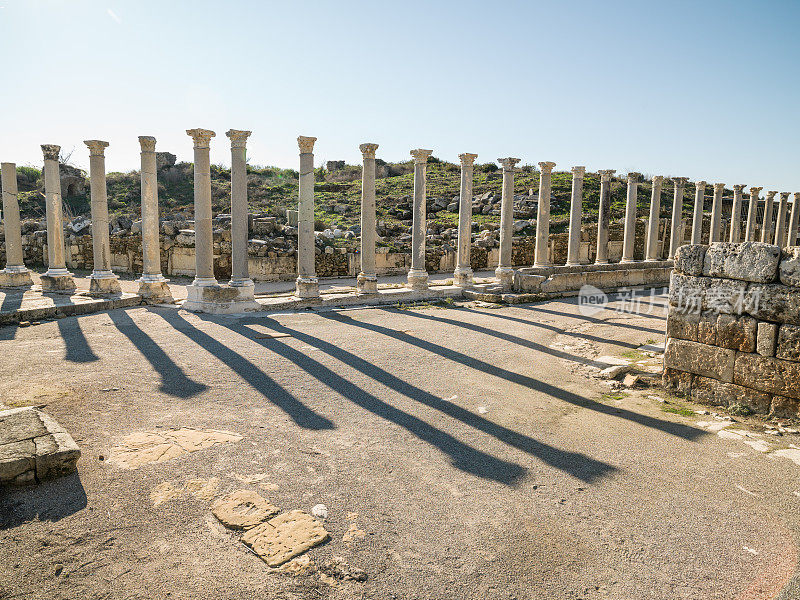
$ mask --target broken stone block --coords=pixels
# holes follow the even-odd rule
[[[244,489],[233,492],[214,502],[211,509],[212,513],[222,524],[231,529],[249,529],[262,523],[279,512],[278,508],[273,505],[266,499],[254,491]]]
[[[241,540],[270,566],[277,567],[313,547],[322,543],[328,539],[329,535],[321,523],[305,512],[300,510],[293,510],[271,519],[245,532]]]
[[[628,372],[631,368],[631,365],[627,364],[623,365],[613,365],[604,369],[600,371],[599,376],[603,379],[610,380],[615,379],[621,375]]]
[[[800,363],[747,353],[739,353],[736,358],[734,368],[734,383],[747,387],[794,399],[800,399]]]
[[[794,247],[783,250],[782,257],[779,266],[779,279],[784,285],[791,286],[800,287],[800,247]]]
[[[775,356],[781,359],[800,362],[800,326],[784,324],[779,327],[778,333],[777,346]]]
[[[689,244],[678,247],[674,260],[674,267],[676,271],[686,275],[698,276],[703,274],[704,262],[706,251],[708,246],[700,244]]]
[[[690,341],[672,338],[667,341],[664,358],[664,366],[716,379],[725,382],[731,382],[733,378],[735,351]]]
[[[762,356],[770,357],[775,355],[776,344],[777,340],[778,325],[774,323],[762,322],[758,322],[757,331],[757,352]]]
[[[622,383],[626,387],[634,387],[639,382],[640,378],[639,376],[634,374],[629,373],[624,376]]]
[[[767,321],[800,325],[800,289],[780,284],[751,284],[748,290],[749,304],[747,312],[757,319]]]
[[[759,283],[770,283],[776,280],[781,254],[780,248],[774,245],[758,242],[731,243],[727,242],[714,242],[709,246],[704,259],[703,275],[713,277],[719,277]]]
[[[708,344],[713,344],[725,348],[736,350],[743,352],[754,352],[756,345],[756,341],[757,323],[755,319],[746,315],[739,316],[727,314],[721,314],[717,316],[715,328],[715,340],[704,342]]]

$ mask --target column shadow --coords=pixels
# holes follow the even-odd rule
[[[78,317],[57,319],[57,324],[60,334],[66,345],[66,350],[64,359],[71,362],[82,363],[97,361],[99,358],[92,350],[79,324]]]
[[[41,521],[48,521],[53,522],[78,512],[87,506],[87,496],[77,472],[52,480],[46,480],[34,485],[4,489],[0,495],[0,530],[10,529],[37,519]]]

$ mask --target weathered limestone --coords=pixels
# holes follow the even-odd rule
[[[669,258],[674,258],[676,251],[681,244],[682,228],[682,218],[684,194],[684,190],[687,178],[683,177],[673,177],[672,179],[674,186],[674,194],[672,212],[670,237]]]
[[[568,253],[566,265],[571,266],[579,265],[581,260],[579,258],[580,252],[582,210],[582,195],[585,170],[585,166],[576,166],[572,168],[572,182],[568,245]]]
[[[765,243],[772,243],[774,234],[774,222],[773,218],[774,206],[774,198],[778,191],[768,191],[766,197],[764,211],[762,232],[761,241]]]
[[[376,262],[375,252],[376,244],[376,197],[375,190],[376,168],[376,161],[375,154],[379,144],[365,143],[359,146],[363,158],[362,179],[361,222],[361,246],[360,251],[361,269],[357,279],[357,293],[362,295],[377,294],[378,290],[377,285]]]
[[[44,171],[47,226],[48,269],[41,277],[42,291],[71,293],[76,287],[71,273],[66,269],[63,224],[62,200],[61,195],[59,161],[60,145],[41,145],[44,157]]]
[[[598,171],[601,179],[598,218],[596,264],[608,264],[608,248],[611,196],[611,178],[616,170],[602,170]]]
[[[767,322],[758,322],[757,329],[756,350],[759,355],[770,357],[775,356],[778,333],[778,324]]]
[[[745,235],[744,241],[755,241],[756,231],[757,208],[759,200],[759,194],[763,187],[750,187],[750,195]]]
[[[299,136],[297,139],[300,153],[298,216],[298,276],[296,282],[296,295],[301,298],[319,298],[319,283],[316,275],[315,258],[314,213],[314,181],[313,150],[316,137]]]
[[[623,247],[621,262],[626,263],[634,261],[634,249],[636,218],[636,208],[638,184],[638,173],[628,173],[627,180],[627,189]]]
[[[741,215],[742,209],[744,184],[738,184],[733,186],[734,191],[731,218],[731,224],[729,240],[732,243],[737,243],[741,242]]]
[[[788,225],[787,239],[786,246],[795,246],[798,242],[798,228],[800,225],[800,192],[795,192]]]
[[[143,271],[141,276],[138,280],[139,285],[138,292],[145,302],[153,304],[174,302],[168,283],[161,271],[159,227],[158,187],[157,178],[157,163],[155,151],[156,139],[151,136],[139,136],[141,164],[141,207],[143,262]]]
[[[551,176],[555,162],[539,162],[540,170],[540,177],[537,216],[535,258],[534,266],[539,267],[551,265],[549,255],[550,208],[551,184]],[[513,224],[513,186],[510,192],[511,214],[508,218],[510,229]],[[504,197],[502,207],[505,208],[505,184],[503,190]],[[504,182],[506,175],[506,169],[504,165]],[[510,265],[510,242],[509,244],[509,267]],[[511,177],[513,182],[513,173]]]
[[[723,183],[715,183],[713,186],[713,199],[709,239],[709,243],[717,242],[721,241],[722,209],[723,195],[725,184]]]
[[[800,287],[800,247],[792,247],[782,253],[782,259],[779,265],[779,271],[778,273],[780,282],[788,286]]]
[[[706,181],[699,181],[695,183],[696,190],[693,213],[691,240],[691,244],[698,244],[702,243],[702,226]]]
[[[25,267],[21,234],[16,167],[15,163],[1,163],[0,168],[0,177],[2,185],[2,208],[6,256],[6,268],[0,272],[0,287],[17,287],[30,286],[32,282],[30,271]]]
[[[248,254],[248,206],[246,156],[246,142],[252,131],[230,129],[225,135],[231,140],[231,278],[229,282],[230,288],[237,294],[232,303],[240,310],[257,310],[261,307],[254,299],[254,283],[249,275]]]
[[[477,154],[463,153],[458,155],[461,162],[461,175],[459,205],[459,218],[456,262],[453,281],[456,286],[467,287],[473,285],[473,271],[471,267],[472,213],[473,174],[474,164]]]
[[[789,192],[781,192],[777,211],[775,233],[774,244],[780,247],[785,246],[787,225],[787,213]]]
[[[664,364],[676,369],[708,377],[729,383],[733,382],[734,376],[734,362],[736,351],[706,344],[673,338],[669,338],[665,347]]]
[[[660,217],[660,211],[663,176],[653,176],[652,181],[652,189],[650,209],[646,241],[645,259],[649,261],[652,260],[658,260],[658,229]]]
[[[690,244],[681,246],[676,253],[674,260],[675,270],[680,273],[693,276],[699,276],[703,274],[704,264],[707,247],[699,244]]]
[[[747,242],[740,244],[734,244],[722,242],[711,244],[705,253],[704,260],[703,275],[711,277],[718,277],[758,283],[769,283],[774,281],[781,256],[780,248],[773,245],[756,242]]]
[[[504,289],[511,289],[513,282],[514,271],[512,267],[513,214],[514,170],[519,158],[508,158],[498,159],[502,166],[503,175],[501,206],[499,264],[495,271],[495,275],[498,281]],[[535,252],[535,265],[539,264],[541,257],[539,221],[537,219],[537,232]],[[542,183],[545,177],[543,168],[540,183],[539,216],[542,217]],[[547,178],[547,198],[548,208],[546,208],[547,218],[549,223],[549,172]],[[544,250],[546,259],[548,237],[546,236]],[[539,163],[542,165],[554,163]]]
[[[116,294],[121,294],[121,288],[117,276],[111,271],[111,252],[110,245],[106,179],[104,150],[110,143],[99,140],[88,140],[84,142],[90,151],[90,184],[93,252],[93,271],[90,277],[90,294],[97,296]]]
[[[427,163],[428,157],[432,154],[432,150],[419,149],[409,151],[414,160],[414,181],[411,266],[407,278],[407,286],[415,290],[426,290],[428,286],[428,274],[425,267],[425,255],[427,228],[426,211],[426,199],[427,191],[426,181]]]

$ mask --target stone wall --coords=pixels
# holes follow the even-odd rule
[[[709,245],[685,245],[678,250],[670,286],[663,379],[666,386],[690,397],[700,403],[730,407],[736,405],[747,407],[751,412],[779,417],[798,417],[800,404],[800,246],[782,250],[777,246],[756,242],[734,244],[721,242]]]

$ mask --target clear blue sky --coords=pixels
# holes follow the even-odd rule
[[[379,142],[379,158],[405,161],[411,148],[430,147],[438,157],[456,162],[459,152],[477,152],[479,163],[515,155],[528,164],[553,159],[559,170],[582,164],[591,170],[611,168],[751,185],[800,192],[800,1],[625,2],[578,0],[563,2],[324,1],[84,0],[0,0],[0,53],[3,57],[1,161],[40,165],[40,143],[59,143],[79,167],[89,164],[83,139],[108,139],[108,170],[138,169],[138,135],[155,135],[158,147],[191,161],[191,140],[183,131],[197,126],[216,130],[211,160],[229,164],[227,128],[253,129],[249,150],[250,163],[297,168],[297,134],[317,136],[316,160],[360,161],[359,142]]]

